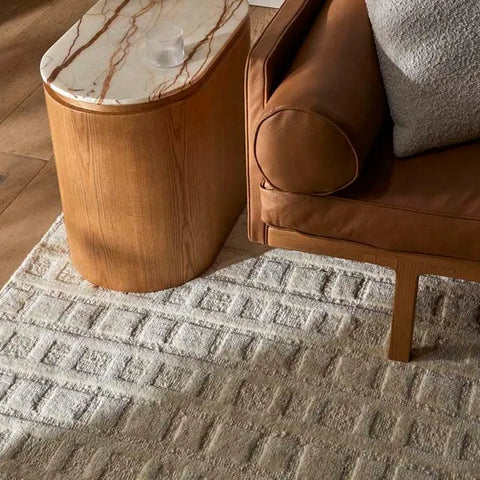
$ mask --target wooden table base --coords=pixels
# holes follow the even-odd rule
[[[210,266],[245,204],[243,72],[250,42],[248,21],[243,26],[203,80],[184,90],[177,96],[143,105],[112,107],[75,102],[61,97],[45,85],[45,91],[69,244],[73,262],[83,276],[94,284],[115,290],[137,292],[152,291],[173,287],[192,279]]]

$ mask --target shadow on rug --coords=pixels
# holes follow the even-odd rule
[[[243,214],[214,266],[207,274],[181,287],[152,294],[120,294],[96,288],[81,279],[69,262],[63,221],[58,220],[0,294],[0,480],[76,479],[269,480],[471,480],[480,478],[480,339],[479,328],[480,284],[430,277],[422,278],[418,302],[414,358],[407,366],[386,361],[394,279],[392,271],[370,265],[258,246],[248,243]]]

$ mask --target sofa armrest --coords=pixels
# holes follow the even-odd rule
[[[253,101],[258,100],[263,109],[270,96],[286,74],[298,51],[321,9],[325,0],[286,0],[275,16],[251,49],[247,62],[247,85],[248,99]]]
[[[245,85],[246,111],[247,169],[248,189],[248,232],[250,240],[261,243],[265,243],[265,227],[260,217],[260,198],[259,185],[265,180],[256,163],[253,149],[254,145],[253,139],[256,126],[264,111],[265,105],[276,87],[286,74],[298,50],[319,13],[324,2],[323,0],[286,0],[282,6],[253,47],[247,60]]]
[[[277,189],[297,193],[327,195],[346,187],[356,180],[385,119],[386,99],[369,18],[364,0],[327,0],[291,64],[290,68],[267,101],[261,118],[256,127],[254,148],[256,160],[266,179]]]

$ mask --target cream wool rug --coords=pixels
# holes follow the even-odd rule
[[[82,281],[69,262],[63,222],[60,218],[0,294],[0,480],[60,479],[285,480],[471,480],[480,478],[480,285],[431,277],[422,280],[417,315],[414,362],[405,365],[387,362],[384,352],[388,340],[394,273],[374,266],[281,250],[267,250],[249,243],[245,235],[245,219],[243,215],[210,273],[179,288],[152,294],[121,294],[102,290]]]

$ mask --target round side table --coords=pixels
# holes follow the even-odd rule
[[[179,285],[198,275],[211,265],[245,204],[243,71],[250,44],[247,0],[163,0],[159,2],[140,0],[102,0],[48,50],[42,60],[41,67],[71,258],[81,275],[94,284],[116,290],[134,292],[154,291]],[[185,60],[181,66],[165,69],[157,68],[150,63],[145,44],[146,33],[160,21],[179,26],[185,31]]]

